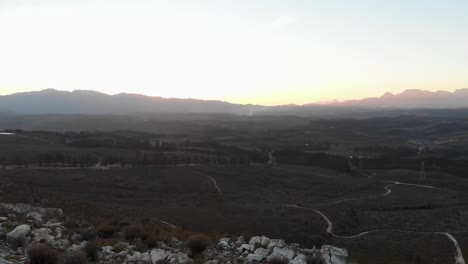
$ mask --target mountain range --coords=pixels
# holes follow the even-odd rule
[[[441,91],[434,92],[421,90],[407,90],[398,94],[386,93],[382,96],[341,102],[334,101],[301,105],[292,105],[270,106],[235,104],[223,101],[211,100],[187,99],[154,97],[137,94],[130,94],[124,93],[113,95],[88,90],[62,91],[51,89],[0,96],[0,113],[41,114],[111,114],[134,113],[163,113],[167,112],[178,113],[224,113],[248,115],[257,114],[272,114],[280,112],[297,112],[310,111],[315,109],[352,108],[404,109],[421,108],[468,108],[468,87],[453,92]]]

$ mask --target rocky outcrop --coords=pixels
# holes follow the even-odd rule
[[[0,233],[5,239],[0,241],[0,263],[10,264],[23,263],[27,262],[26,249],[32,243],[45,243],[54,248],[62,257],[71,252],[82,250],[86,247],[87,242],[83,240],[83,234],[75,234],[64,226],[62,210],[54,208],[40,208],[25,204],[0,204],[1,207],[10,211],[7,215],[0,215]],[[243,236],[239,237],[227,237],[223,238],[203,252],[203,263],[208,264],[216,264],[227,263],[231,264],[246,263],[267,263],[271,258],[280,257],[289,259],[291,264],[307,264],[310,257],[323,258],[326,264],[347,264],[347,250],[328,245],[323,247],[319,250],[315,248],[302,248],[297,244],[288,244],[282,239],[271,239],[265,236],[254,236],[247,242]],[[126,241],[121,234],[113,240],[120,240],[112,245],[102,244],[97,250],[98,261],[92,263],[111,264],[109,263],[137,264],[142,263],[146,264],[167,263],[175,264],[182,263],[194,263],[188,255],[189,251],[184,248],[184,243],[174,237],[167,242],[159,242],[151,248],[143,248],[137,245],[142,242],[138,240]],[[94,227],[87,227],[88,232]]]

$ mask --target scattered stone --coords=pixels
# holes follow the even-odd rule
[[[249,262],[258,261],[262,261],[265,257],[266,256],[254,254],[248,254],[247,259]]]
[[[29,225],[25,224],[17,226],[12,232],[7,233],[7,242],[17,244],[22,243],[26,240],[26,237],[29,233],[31,229]]]
[[[170,254],[166,251],[161,249],[153,249],[150,254],[151,258],[153,264],[156,264],[158,261],[166,259],[169,255]]]
[[[49,233],[51,233],[50,229],[44,228],[40,228],[32,231],[33,237],[33,241],[38,242],[45,242],[50,243],[56,238]]]
[[[320,251],[325,260],[327,264],[346,264],[347,262],[348,253],[346,249],[338,248],[339,247],[334,247],[330,245],[323,245]]]
[[[25,204],[0,204],[3,207],[15,213],[0,217],[0,234],[6,235],[8,243],[0,240],[0,263],[10,264],[27,263],[26,248],[31,238],[32,242],[37,243],[43,242],[48,244],[63,255],[75,251],[84,250],[88,241],[81,241],[83,237],[72,229],[66,229],[63,223],[56,219],[64,219],[62,209],[50,209],[40,208]],[[290,260],[290,264],[307,264],[307,256],[318,256],[323,257],[327,264],[345,264],[348,255],[347,250],[327,245],[318,250],[315,247],[311,249],[303,249],[297,244],[286,244],[284,240],[278,239],[271,239],[265,236],[254,236],[247,243],[241,235],[237,238],[221,238],[216,246],[208,248],[203,254],[204,264],[229,264],[252,263],[265,263],[273,257],[284,257]],[[145,246],[141,247],[138,243],[145,245],[145,241],[137,240],[130,242],[124,242],[118,238],[110,240],[101,240],[106,246],[97,249],[99,260],[92,263],[101,264],[109,264],[113,263],[130,264],[150,263],[155,264],[159,263],[182,264],[194,263],[199,260],[189,258],[183,247],[183,243],[174,237],[165,243],[159,241],[155,248],[147,250]],[[6,228],[17,225],[12,231],[6,234]],[[86,231],[86,226],[81,229]]]
[[[292,260],[296,254],[294,250],[286,247],[280,248],[281,247],[276,247],[272,249],[274,250],[273,251],[268,258],[269,259],[276,257],[284,257],[290,259],[288,260]]]

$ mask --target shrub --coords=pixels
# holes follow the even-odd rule
[[[149,249],[156,247],[158,245],[158,241],[159,241],[157,237],[154,235],[149,236],[146,240],[145,239],[147,245]]]
[[[194,255],[200,254],[209,247],[210,243],[210,241],[206,236],[202,235],[193,235],[188,238],[185,244],[191,251],[193,256]]]
[[[143,226],[140,224],[134,224],[127,226],[124,230],[124,236],[126,240],[132,240],[136,238],[140,238],[143,236],[144,232]]]
[[[103,223],[105,224],[101,224],[95,228],[100,237],[105,238],[110,238],[114,236],[114,234],[117,230],[117,229],[114,225]]]
[[[283,256],[277,255],[279,256],[275,256],[269,259],[268,262],[270,264],[289,264],[290,262],[291,261],[287,258]]]
[[[126,243],[118,242],[120,243],[116,243],[113,247],[113,251],[117,253],[119,253],[125,250],[126,248],[127,250],[127,245]]]
[[[84,250],[87,256],[93,261],[99,260],[98,259],[98,253],[100,249],[101,248],[99,243],[97,241],[93,240],[94,241],[88,241],[85,246]]]
[[[322,256],[318,255],[310,255],[312,256],[307,256],[306,261],[307,264],[326,264],[325,260]]]
[[[44,244],[36,244],[31,246],[30,246],[27,251],[28,256],[30,261],[30,264],[54,264],[58,263],[58,256],[55,250]]]
[[[80,240],[83,241],[87,241],[95,239],[97,236],[97,234],[95,230],[94,229],[86,228],[80,230]]]
[[[66,256],[66,257],[63,264],[87,264],[89,263],[88,260],[86,253],[82,251],[75,251],[70,253]]]

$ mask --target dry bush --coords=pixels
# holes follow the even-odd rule
[[[125,250],[126,248],[127,250],[127,245],[126,243],[118,242],[120,243],[116,243],[113,247],[113,251],[117,253],[119,253]]]
[[[172,237],[176,236],[175,231],[174,229],[170,229],[156,225],[149,225],[151,226],[146,226],[146,227],[141,238],[147,242],[149,248],[153,248],[153,247],[157,246],[157,242],[161,241],[162,242],[167,242],[171,241]]]
[[[74,251],[70,253],[66,256],[64,261],[63,264],[86,264],[90,263],[88,261],[87,255],[85,252],[81,251],[77,250],[79,251]]]
[[[54,264],[58,263],[58,256],[56,251],[50,247],[46,245],[41,243],[42,244],[35,244],[31,246],[27,249],[27,252],[30,262],[28,263],[33,264]]]
[[[112,238],[117,231],[117,227],[115,225],[106,223],[102,223],[104,224],[101,224],[96,227],[96,231],[102,239],[103,238]]]
[[[145,240],[146,242],[146,244],[149,249],[153,248],[157,246],[159,241],[160,241],[156,235],[152,235],[150,236]]]
[[[90,259],[93,261],[99,260],[98,259],[98,253],[101,248],[100,244],[96,241],[94,240],[92,241],[88,241],[85,246],[84,250],[89,259]]]
[[[97,232],[93,229],[85,228],[80,230],[80,240],[83,241],[87,241],[95,239],[97,236]]]
[[[144,229],[142,225],[140,224],[131,224],[133,225],[128,225],[124,230],[124,236],[126,240],[133,240],[137,238],[142,238],[142,237],[144,233]]]
[[[269,264],[289,264],[290,262],[291,261],[287,258],[283,256],[277,256],[270,258],[268,261]]]
[[[185,244],[191,251],[192,255],[196,255],[200,254],[209,247],[211,243],[209,238],[204,235],[199,234],[201,235],[194,235],[190,237],[186,240]]]

